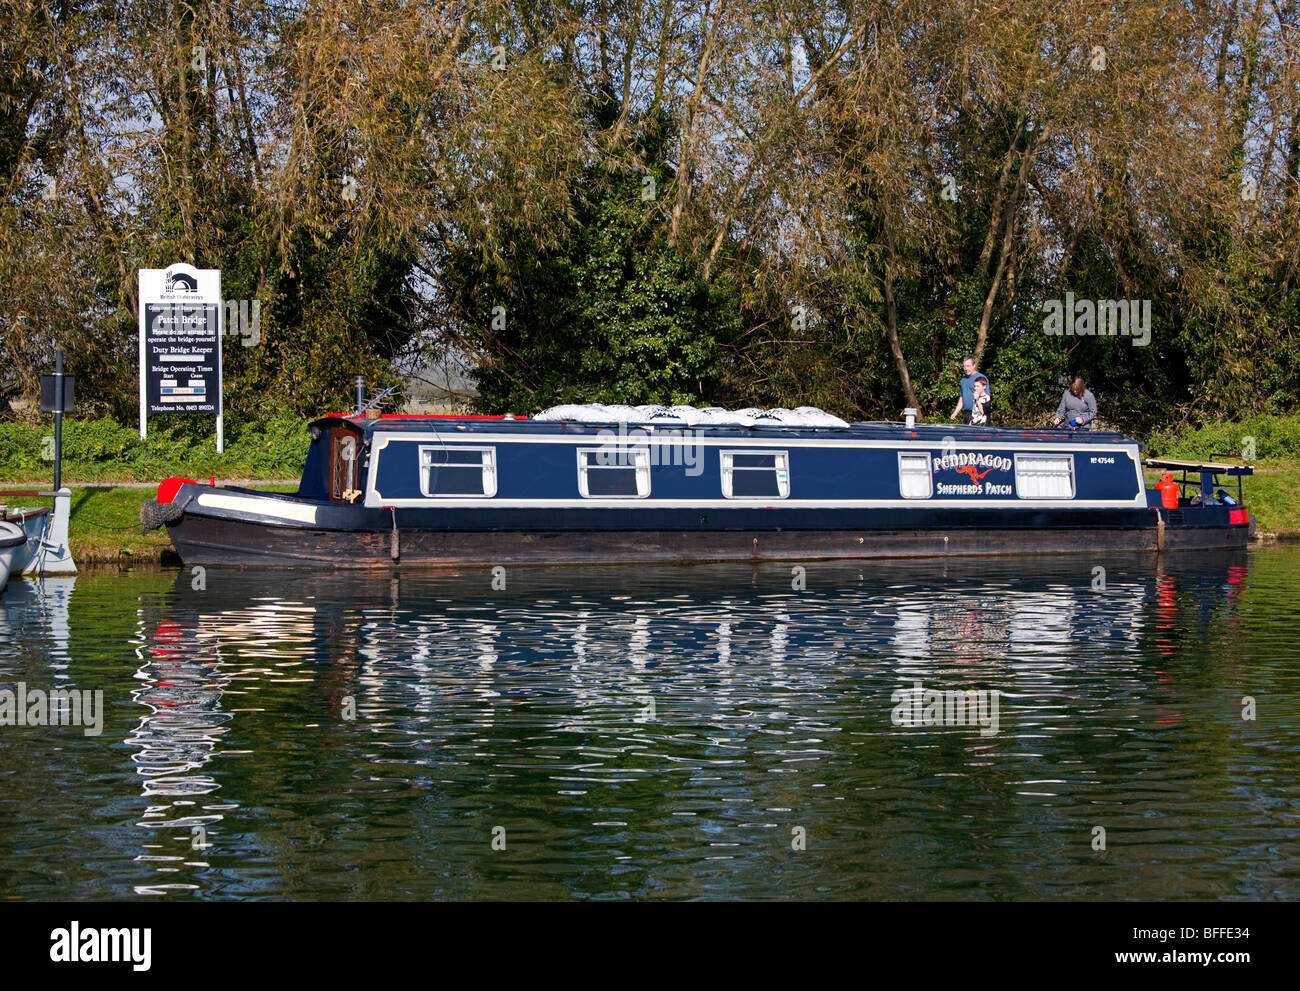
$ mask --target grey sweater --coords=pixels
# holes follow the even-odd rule
[[[1067,388],[1062,398],[1056,414],[1066,425],[1072,419],[1078,419],[1080,426],[1088,426],[1097,417],[1097,407],[1095,399],[1091,391],[1086,388],[1082,398],[1076,396]]]

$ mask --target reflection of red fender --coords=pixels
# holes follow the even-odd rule
[[[183,640],[184,631],[178,624],[170,620],[162,620],[155,628],[154,639],[155,643],[147,648],[148,652],[156,656],[167,657],[179,653],[173,645],[178,644]]]
[[[180,487],[185,484],[199,484],[193,480],[174,476],[164,480],[159,484],[157,492],[157,502],[163,505],[170,504],[175,497]]]

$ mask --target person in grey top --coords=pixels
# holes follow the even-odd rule
[[[1055,416],[1055,425],[1060,426],[1064,421],[1068,429],[1089,430],[1097,415],[1097,407],[1095,398],[1082,377],[1076,376],[1063,395]]]

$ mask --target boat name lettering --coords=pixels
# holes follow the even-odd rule
[[[981,467],[1004,471],[1012,471],[1012,462],[1009,457],[998,455],[993,455],[982,452],[964,452],[956,454],[949,454],[933,458],[933,472],[937,473],[942,470],[959,469],[963,467]]]
[[[1009,496],[1013,494],[1012,486],[1008,484],[985,483],[963,484],[956,484],[938,483],[935,488],[938,495],[1005,495]]]

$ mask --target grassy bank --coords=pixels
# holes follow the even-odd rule
[[[156,482],[173,474],[194,478],[299,478],[309,442],[305,421],[281,414],[259,423],[229,424],[222,455],[216,454],[213,418],[160,418],[150,425],[149,438],[141,440],[136,428],[122,426],[109,419],[66,419],[63,428],[63,477],[70,486],[78,482]],[[53,471],[53,426],[49,423],[0,422],[0,484],[35,483],[49,486]]]

